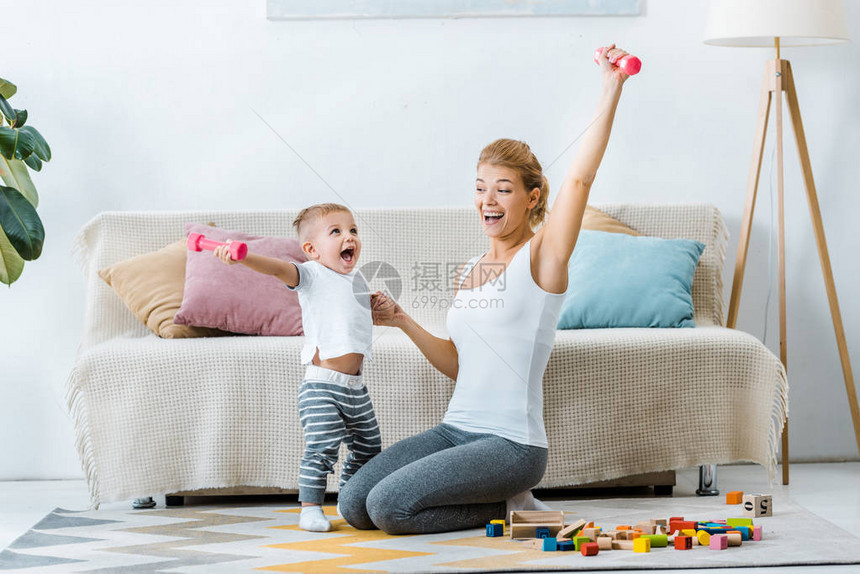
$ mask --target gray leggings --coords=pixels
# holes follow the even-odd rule
[[[359,529],[380,529],[389,534],[412,534],[442,532],[483,526],[491,520],[504,518],[506,510],[505,500],[536,485],[543,476],[547,461],[547,449],[518,443],[494,435],[469,433],[447,424],[441,424],[434,428],[399,442],[384,450],[359,469],[339,492],[339,510],[349,524]]]

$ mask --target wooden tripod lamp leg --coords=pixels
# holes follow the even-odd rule
[[[780,71],[774,75],[776,142],[778,205],[778,282],[779,304],[779,328],[780,358],[787,375],[788,371],[787,348],[787,324],[785,266],[785,229],[784,206],[784,170],[782,106],[783,78],[784,67],[782,65],[783,60],[777,59],[774,63],[774,69]],[[783,485],[789,485],[789,465],[790,467],[788,417],[786,417],[782,435],[782,473]]]
[[[821,265],[839,352],[858,450],[860,452],[860,412],[839,306],[825,236],[818,200],[812,173],[810,160],[801,118],[790,62],[784,61],[784,78],[786,97],[800,158],[800,162],[820,261]]]
[[[771,62],[767,62],[761,94],[756,127],[754,149],[749,175],[746,199],[738,246],[732,289],[726,326],[735,329],[749,243],[751,226],[754,212],[768,122],[773,84],[773,70]]]

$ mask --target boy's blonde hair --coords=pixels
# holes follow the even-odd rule
[[[337,212],[342,212],[351,213],[350,209],[340,204],[332,203],[322,203],[307,207],[301,210],[292,223],[301,242],[306,239],[307,232],[310,227],[310,223],[330,213]]]
[[[514,170],[519,174],[527,193],[537,187],[540,191],[538,202],[531,211],[529,217],[529,222],[532,228],[536,227],[544,221],[547,211],[547,203],[549,192],[549,186],[547,178],[543,175],[542,168],[536,157],[525,142],[509,139],[498,139],[485,147],[479,156],[478,165],[485,164],[507,167]]]

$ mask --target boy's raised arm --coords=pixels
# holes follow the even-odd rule
[[[228,250],[229,239],[226,244],[215,249],[215,255],[225,263],[232,264],[240,263],[245,265],[255,271],[275,277],[290,287],[296,287],[299,282],[299,274],[298,269],[295,263],[286,261],[279,259],[249,252],[243,260],[237,261],[232,259]]]

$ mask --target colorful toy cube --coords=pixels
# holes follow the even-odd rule
[[[728,536],[724,534],[718,534],[710,537],[709,548],[713,550],[724,550],[728,548]]]
[[[688,550],[692,549],[693,545],[693,539],[689,536],[680,535],[675,537],[674,542],[674,546],[676,550]]]
[[[500,537],[504,535],[503,526],[499,524],[489,523],[486,526],[486,537]]]
[[[549,538],[550,536],[550,531],[548,528],[544,527],[539,527],[535,529],[535,538]]]
[[[598,543],[594,542],[590,542],[582,544],[580,552],[584,556],[596,556],[599,552],[599,547]]]
[[[772,495],[751,494],[743,496],[743,513],[745,517],[749,517],[772,516]]]
[[[641,537],[633,541],[633,546],[634,552],[639,553],[647,553],[651,551],[651,542],[649,538]]]
[[[733,491],[726,494],[726,504],[740,504],[744,495],[743,491]]]
[[[555,538],[547,537],[542,540],[543,544],[542,549],[544,551],[558,551],[558,542]]]

